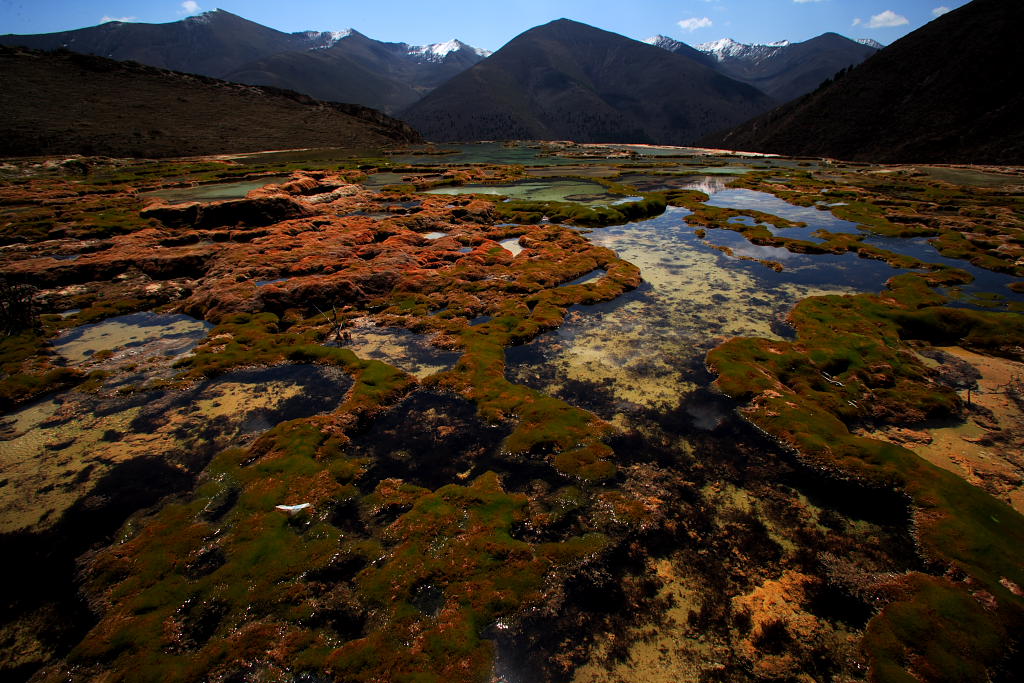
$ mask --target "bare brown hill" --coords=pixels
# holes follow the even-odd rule
[[[360,105],[323,102],[290,91],[231,83],[210,78],[65,51],[45,52],[20,48],[0,48],[0,155],[23,156],[53,154],[83,154],[155,158],[307,147],[341,147],[367,150],[418,141],[420,134],[402,122]]]

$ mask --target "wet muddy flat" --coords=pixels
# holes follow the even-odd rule
[[[970,397],[971,405],[964,423],[941,426],[926,426],[920,429],[904,429],[896,428],[867,432],[872,436],[905,446],[933,464],[953,472],[1007,502],[1020,512],[1024,512],[1024,394],[1024,364],[1007,359],[981,355],[958,347],[942,347],[937,349],[977,371],[977,379],[970,392],[963,388],[959,393],[965,404]],[[943,363],[932,360],[930,366],[941,367]]]
[[[985,172],[971,169],[931,166],[922,166],[919,170],[928,176],[934,179],[958,185],[1002,189],[1015,189],[1019,192],[1024,185],[1024,175],[1019,174]]]

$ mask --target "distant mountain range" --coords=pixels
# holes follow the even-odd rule
[[[45,52],[23,48],[0,47],[0,156],[30,156],[56,154],[78,154],[152,158],[313,147],[341,147],[370,153],[389,146],[420,141],[420,136],[405,123],[360,105],[320,102],[294,92],[230,83],[208,77],[180,73],[143,65],[65,51]]]
[[[797,44],[743,45],[727,39],[695,48],[663,36],[648,41],[660,51],[622,36],[563,19],[531,30],[513,40],[494,55],[456,40],[424,46],[377,41],[354,30],[284,33],[219,9],[163,25],[112,21],[93,27],[48,34],[0,36],[0,45],[17,45],[40,49],[65,49],[241,83],[290,89],[321,100],[361,104],[389,113],[400,112],[432,138],[444,140],[519,137],[685,144],[695,137],[740,122],[780,102],[810,91],[841,69],[860,62],[875,49],[831,33]]]
[[[1024,48],[1019,38],[1019,27],[1024,24],[1024,3],[1014,0],[976,0],[940,17],[885,48],[860,65],[812,93],[727,132],[705,136],[699,144],[733,149],[883,162],[1024,163],[1024,93],[1020,75],[1024,70]]]
[[[697,44],[696,49],[713,57],[717,63],[732,59],[753,62],[757,62],[777,54],[792,44],[788,39],[770,43],[742,44],[727,37],[716,41]]]
[[[564,18],[524,32],[485,60],[459,74],[398,115],[433,140],[526,139],[570,139],[589,142],[624,142],[685,144],[727,120],[740,121],[771,106],[773,100],[755,88],[736,81],[712,69],[703,59],[675,53]]]
[[[293,90],[323,101],[356,103],[402,117],[431,139],[442,141],[492,139],[571,139],[587,142],[640,142],[683,145],[693,143],[787,153],[870,159],[950,160],[950,149],[965,161],[982,144],[987,161],[1014,156],[1009,146],[999,152],[998,135],[1014,137],[1020,110],[1021,47],[1006,21],[1019,21],[1024,2],[1001,0],[978,0],[943,16],[887,48],[870,39],[852,40],[832,32],[798,43],[741,44],[728,38],[694,47],[662,35],[642,42],[565,19],[527,30],[492,55],[457,40],[423,46],[377,41],[354,30],[284,33],[219,9],[167,24],[112,22],[93,27],[50,34],[0,36],[0,44],[70,50],[245,83]],[[989,27],[975,16],[992,16]],[[783,101],[789,103],[761,117]]]
[[[729,77],[757,88],[770,96],[778,103],[786,102],[809,92],[841,70],[860,63],[875,53],[880,46],[852,40],[834,33],[827,33],[809,40],[795,44],[785,40],[766,44],[742,44],[727,38],[698,45],[694,48],[664,36],[656,36],[645,41],[669,51],[693,57],[693,51],[706,55],[706,63]]]
[[[717,60],[711,55],[687,44],[663,35],[658,35],[643,41],[648,44],[666,50],[670,52],[688,57],[705,65],[713,68],[717,67]]]
[[[0,36],[0,44],[50,50],[62,48],[119,60],[130,60],[157,67],[257,85],[269,85],[299,91],[319,99],[355,103],[390,112],[414,102],[438,84],[486,57],[488,53],[455,40],[426,46],[379,42],[352,30],[285,33],[269,28],[220,9],[162,25],[111,21],[94,27],[48,34]]]
[[[219,9],[174,22],[155,24],[112,21],[97,26],[48,34],[0,36],[0,44],[24,46],[37,49],[64,49],[256,85],[268,85],[294,90],[322,100],[351,102],[393,113],[412,105],[441,84],[485,59],[490,53],[456,40],[424,46],[377,41],[354,30],[284,33]],[[647,42],[700,63],[757,88],[779,101],[806,93],[839,70],[863,59],[872,50],[831,33],[805,43],[776,43],[765,45],[743,45],[727,39],[695,48],[662,35]]]
[[[324,100],[361,103],[392,113],[415,102],[440,84],[477,63],[487,54],[458,41],[422,47],[376,41],[353,30],[331,44],[317,49],[285,51],[249,62],[225,74],[224,79],[245,83],[271,85],[296,90]]]

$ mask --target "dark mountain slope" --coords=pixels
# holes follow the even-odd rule
[[[730,77],[758,88],[780,102],[786,102],[812,91],[827,79],[832,77],[841,70],[859,64],[877,52],[875,48],[854,41],[835,33],[827,33],[806,41],[782,46],[770,52],[764,59],[743,59],[726,56],[718,65],[719,70]]]
[[[419,140],[419,136],[404,123],[362,106],[319,102],[293,92],[243,85],[66,51],[54,53],[0,46],[0,155],[10,156],[79,153],[115,156],[166,157],[307,147],[341,147],[372,149]]]
[[[738,122],[771,106],[769,98],[750,86],[736,82],[687,57],[579,23],[563,19],[524,32],[487,59],[450,80],[400,114],[430,140],[526,139],[573,139],[579,141],[685,144],[731,120]]]
[[[1024,92],[1020,78],[1024,65],[1024,45],[1018,36],[1024,21],[1024,4],[1018,0],[977,0],[939,18],[889,46],[842,77],[815,92],[734,129],[705,137],[699,144],[714,147],[883,162],[1024,163]]]
[[[710,55],[683,42],[675,40],[667,36],[659,35],[643,41],[646,43],[677,54],[688,57],[700,63],[713,68],[717,68],[718,61],[714,56]]]
[[[0,35],[0,44],[21,46],[45,50],[64,49],[121,60],[130,60],[157,67],[218,77],[247,63],[275,53],[299,49],[310,44],[311,34],[288,34],[269,28],[222,10],[216,10],[179,21],[161,24],[110,22],[92,27],[56,33],[33,35]]]
[[[480,61],[483,57],[467,45],[433,60],[428,60],[411,53],[408,44],[376,41],[355,31],[329,48],[285,52],[269,56],[244,65],[226,74],[225,79],[239,82],[290,88],[321,99],[359,103],[388,111],[395,111],[411,104],[440,84]]]
[[[220,9],[174,22],[159,24],[109,22],[98,26],[50,34],[0,36],[0,44],[48,50],[63,49],[256,85],[266,85],[294,90],[322,100],[351,102],[391,112],[409,105],[441,83],[483,59],[480,51],[458,42],[418,48],[402,43],[382,43],[353,31],[282,33]],[[432,48],[444,48],[440,53]]]

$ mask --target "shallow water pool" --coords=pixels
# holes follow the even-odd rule
[[[271,184],[280,184],[290,180],[290,176],[271,176],[246,181],[206,184],[183,188],[174,188],[145,193],[139,196],[146,198],[158,198],[172,204],[179,203],[194,202],[207,203],[223,200],[244,198],[250,191],[264,187]]]
[[[471,194],[503,195],[509,198],[531,201],[568,201],[591,206],[605,206],[641,199],[608,192],[607,188],[597,183],[584,180],[552,178],[554,179],[532,179],[504,185],[471,185],[439,187],[424,191],[424,194],[437,194],[448,195]]]
[[[68,330],[53,341],[54,350],[72,364],[79,364],[88,361],[98,352],[104,350],[121,350],[135,358],[155,355],[174,356],[186,353],[196,346],[206,335],[212,325],[183,314],[161,314],[142,312],[111,318],[99,323],[84,325]]]

